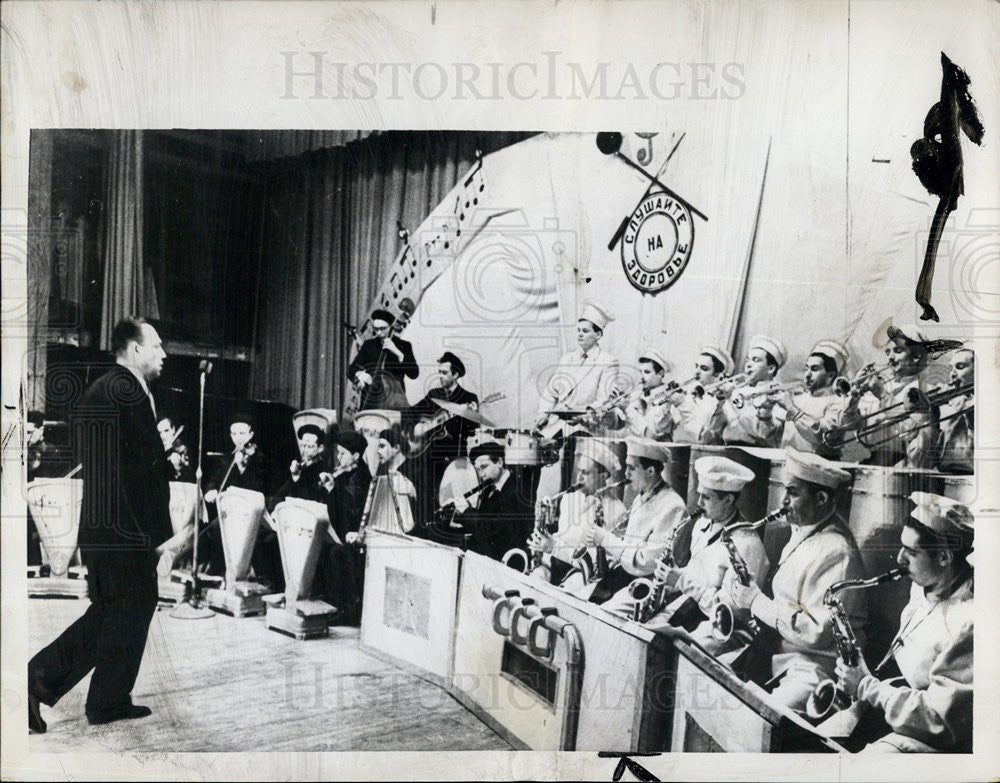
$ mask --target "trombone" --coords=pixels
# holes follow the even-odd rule
[[[730,401],[735,408],[740,409],[748,402],[752,402],[761,397],[767,397],[784,392],[794,395],[804,392],[805,388],[800,381],[783,384],[770,384],[758,390],[752,390],[748,389],[741,391],[736,391],[733,395]]]
[[[896,437],[896,433],[892,433],[874,443],[869,442],[868,438],[880,431],[890,428],[905,421],[912,415],[913,411],[906,410],[865,425],[857,429],[852,437],[840,440],[836,437],[845,433],[837,430],[827,433],[829,444],[838,448],[849,443],[858,442],[870,449],[878,448]],[[974,383],[963,384],[951,383],[929,389],[924,395],[929,409],[937,408],[956,398],[972,394],[974,390]],[[905,405],[913,406],[920,403],[921,391],[913,387],[907,390],[905,399],[896,402],[865,415],[864,419],[869,419]],[[932,417],[930,421],[915,427],[910,431],[915,432],[928,426],[938,425],[942,422],[963,415],[966,411],[962,409],[943,417]]]

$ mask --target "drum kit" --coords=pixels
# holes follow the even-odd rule
[[[337,609],[322,600],[310,599],[311,590],[322,548],[322,544],[330,525],[327,506],[323,503],[295,498],[289,498],[275,506],[273,517],[277,530],[286,587],[284,594],[266,596],[263,600],[267,603],[266,624],[269,629],[288,634],[299,640],[322,637],[328,635],[328,621]]]
[[[211,608],[239,617],[265,613],[265,607],[262,596],[269,591],[263,584],[249,580],[251,559],[260,524],[265,512],[265,499],[263,493],[230,486],[218,495],[217,504],[221,534],[226,565],[225,587],[206,591],[206,601]]]
[[[82,480],[70,478],[39,478],[29,483],[26,488],[27,502],[41,540],[43,565],[48,567],[49,576],[29,573],[28,590],[28,596],[85,598],[88,594],[86,579],[86,569],[81,563],[77,547],[77,542],[82,502]]]

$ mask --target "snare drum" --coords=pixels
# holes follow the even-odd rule
[[[504,446],[504,437],[507,430],[500,430],[484,427],[480,427],[467,438],[467,453],[477,446],[487,443],[497,443]]]
[[[508,430],[505,437],[505,461],[507,465],[521,465],[534,466],[542,464],[539,446],[539,436],[531,431],[527,430]]]
[[[264,494],[241,488],[230,487],[218,495],[217,505],[226,565],[226,582],[227,586],[239,581],[245,581],[249,573],[251,557],[265,507]]]
[[[82,501],[82,491],[83,483],[81,479],[45,478],[32,481],[26,488],[26,498],[42,543],[43,561],[47,560],[53,577],[65,577],[76,551]]]

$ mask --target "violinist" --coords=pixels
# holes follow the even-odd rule
[[[275,495],[278,500],[290,497],[325,503],[328,495],[319,476],[328,469],[325,447],[325,433],[318,424],[310,422],[299,426],[296,432],[300,454],[300,459],[292,461],[289,467],[289,477]]]
[[[374,336],[364,342],[347,370],[348,379],[363,390],[359,411],[374,408],[401,410],[408,407],[405,391],[404,378],[416,379],[420,372],[414,356],[412,344],[395,334],[401,327],[390,312],[380,309],[372,312],[371,319]]]
[[[334,622],[349,625],[359,625],[361,615],[361,601],[364,579],[364,557],[356,543],[372,477],[367,464],[362,457],[369,444],[365,436],[353,430],[345,430],[336,435],[336,468],[330,473],[320,473],[321,484],[328,493],[327,504],[331,523],[338,539],[324,548],[317,571],[318,589],[325,599],[340,610]]]
[[[165,415],[160,418],[157,427],[170,467],[169,481],[194,482],[195,478],[187,445],[179,438],[184,427],[178,427],[171,417]]]

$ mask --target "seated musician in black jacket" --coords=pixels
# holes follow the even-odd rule
[[[336,436],[337,465],[333,474],[324,472],[320,478],[328,494],[327,503],[331,525],[339,540],[324,549],[317,572],[318,590],[326,600],[340,610],[337,621],[349,625],[360,624],[362,595],[364,579],[364,555],[356,544],[372,478],[367,465],[362,457],[368,445],[367,439],[356,431],[343,431]]]
[[[300,454],[300,459],[291,462],[287,479],[275,493],[274,504],[286,498],[292,497],[317,502],[326,503],[329,495],[321,480],[321,474],[329,470],[325,444],[325,434],[318,424],[307,423],[298,427],[296,432]]]
[[[458,513],[457,519],[471,536],[470,550],[499,561],[510,548],[524,548],[534,524],[534,512],[532,503],[527,493],[517,482],[505,465],[504,447],[497,443],[484,443],[472,449],[470,456],[481,482],[491,482],[481,493],[478,508],[471,508],[467,499],[460,497],[451,499]]]
[[[216,502],[220,492],[233,487],[259,492],[267,497],[273,492],[273,477],[271,460],[257,444],[254,429],[255,421],[249,414],[241,412],[230,418],[229,434],[234,446],[233,451],[222,460],[205,484],[205,503],[211,504]],[[280,559],[280,551],[276,535],[268,526],[262,524],[251,562],[256,576],[270,583],[276,590],[283,589],[283,575]],[[225,574],[224,556],[217,523],[213,525],[206,535],[210,563],[209,572],[215,574]]]
[[[187,446],[180,436],[180,432],[183,427],[178,427],[172,416],[162,415],[157,423],[157,428],[170,465],[169,480],[191,483],[195,481],[195,474],[194,469],[191,465],[191,457]]]

